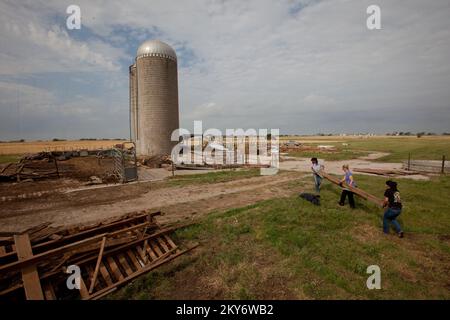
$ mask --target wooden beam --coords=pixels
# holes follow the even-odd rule
[[[144,223],[133,226],[120,230],[109,233],[100,234],[91,238],[86,239],[73,243],[51,250],[35,255],[21,261],[14,262],[1,266],[0,267],[0,273],[3,273],[34,264],[47,259],[54,256],[65,253],[68,251],[76,249],[87,245],[93,243],[97,242],[105,236],[112,237],[116,236],[123,233],[147,226],[150,222],[144,222]]]
[[[37,263],[41,261],[57,255],[65,253],[66,251],[75,249],[81,247],[85,245],[99,241],[106,234],[102,234],[95,237],[87,239],[68,245],[39,254],[14,262],[1,266],[0,267],[0,273],[4,273],[26,267]]]
[[[107,287],[103,289],[88,297],[90,299],[96,300],[102,297],[111,292],[116,288],[135,278],[160,266],[172,260],[177,257],[190,251],[197,247],[200,244],[196,244],[188,248],[175,254],[172,253],[178,248],[173,249],[162,256],[157,260],[137,271],[125,278],[117,282],[112,286]]]
[[[81,298],[84,299],[88,299],[89,297],[89,293],[85,283],[82,277],[80,275],[80,290],[79,290]]]
[[[320,174],[322,177],[335,184],[347,189],[366,200],[371,202],[377,205],[378,206],[382,207],[383,203],[383,200],[376,197],[370,194],[359,188],[356,188],[348,185],[344,183],[345,184],[340,185],[340,180],[322,171]]]
[[[93,291],[99,270],[100,265],[102,258],[105,245],[106,241],[106,237],[103,237],[101,245],[99,254],[96,265],[91,283],[89,290],[89,294],[91,294]]]
[[[368,173],[372,174],[381,175],[412,175],[419,174],[418,172],[405,170],[397,169],[388,170],[384,169],[380,169],[362,168],[354,168],[353,171],[356,172]]]
[[[147,254],[147,250],[148,240],[147,238],[144,242],[142,249],[138,248],[140,249],[141,258],[143,259],[143,263],[146,264],[147,264],[148,259]]]
[[[24,287],[27,300],[44,300],[44,297],[40,282],[39,275],[35,265],[29,265],[21,269],[23,285]],[[20,235],[15,235],[14,240],[19,261],[22,261],[33,257],[31,245],[28,234],[24,234]]]

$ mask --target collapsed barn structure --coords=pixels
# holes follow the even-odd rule
[[[104,174],[113,181],[122,182],[134,181],[138,179],[137,172],[137,160],[134,143],[129,142],[116,145],[114,148],[108,149],[89,150],[85,149],[66,151],[48,151],[25,155],[17,162],[9,163],[0,170],[0,182],[20,182],[25,180],[30,181],[49,179],[53,179],[68,176],[78,176],[81,170],[71,163],[71,159],[79,159],[88,166],[90,159],[94,159],[99,167],[104,167]],[[97,173],[93,170],[92,174]]]

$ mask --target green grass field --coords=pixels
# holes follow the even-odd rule
[[[418,160],[441,160],[444,154],[448,160],[450,156],[450,138],[446,137],[424,137],[420,138],[414,137],[404,138],[398,138],[393,137],[389,138],[374,138],[363,140],[349,141],[349,150],[359,151],[364,150],[387,152],[391,154],[376,161],[391,162],[401,162],[408,159],[408,154],[411,153],[411,158]]]
[[[169,179],[167,185],[172,186],[180,186],[196,184],[204,184],[213,183],[226,182],[234,180],[242,179],[254,177],[260,175],[260,169],[236,169],[205,173],[201,174],[183,175],[174,176]]]
[[[186,242],[197,241],[201,244],[194,255],[181,257],[168,265],[146,275],[109,297],[115,299],[338,299],[450,299],[450,279],[448,275],[450,262],[450,216],[448,212],[448,196],[450,192],[450,177],[439,177],[426,182],[403,179],[398,180],[405,207],[400,219],[406,238],[400,239],[393,235],[385,236],[381,230],[382,210],[357,197],[357,210],[337,206],[339,188],[326,182],[322,191],[322,205],[317,207],[295,196],[284,199],[273,199],[223,212],[214,212],[198,224],[176,232],[176,241]],[[384,178],[360,175],[355,177],[361,188],[381,197],[384,190]],[[366,267],[376,264],[381,268],[382,290],[370,290],[366,289]],[[309,190],[313,187],[308,178],[296,184]]]
[[[317,157],[324,160],[331,161],[348,160],[355,159],[360,157],[367,156],[369,152],[360,151],[356,151],[340,148],[342,147],[337,146],[338,149],[337,152],[322,152],[300,151],[302,152],[294,151],[288,152],[288,155],[294,157],[303,157],[308,158]]]
[[[22,156],[18,155],[0,155],[0,164],[13,162],[17,162],[20,158]]]

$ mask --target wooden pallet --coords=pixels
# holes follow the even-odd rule
[[[322,171],[321,170],[320,174],[322,177],[335,184],[343,187],[347,189],[366,200],[371,202],[381,207],[383,206],[383,200],[372,195],[359,188],[357,188],[350,186],[346,184],[341,184],[339,179],[328,174]]]
[[[382,169],[361,168],[360,168],[354,168],[353,171],[356,172],[367,173],[371,174],[387,176],[406,175],[415,175],[420,173],[418,172],[405,170],[399,169],[388,170]]]
[[[82,300],[98,299],[110,293],[135,278],[195,248],[196,246],[183,250],[177,247],[170,237],[166,234],[162,234],[155,237],[149,238],[138,242],[130,246],[108,252],[104,252],[97,257],[82,260],[75,263],[80,268],[81,274],[79,295]],[[53,287],[53,277],[48,277],[43,281],[43,285],[46,299],[50,300],[57,299],[57,288]]]

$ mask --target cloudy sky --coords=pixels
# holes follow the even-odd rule
[[[181,126],[190,129],[194,120],[203,120],[204,128],[279,128],[282,133],[354,132],[423,131],[450,132],[450,1],[446,0],[279,0],[189,0],[183,1],[123,0],[1,0],[0,8],[0,140],[23,139],[128,137],[128,67],[133,61],[137,47],[145,39],[159,39],[174,47],[178,54]],[[82,30],[67,30],[66,25],[66,7],[75,3],[81,8]],[[382,30],[367,30],[367,7],[374,3],[381,7]]]

